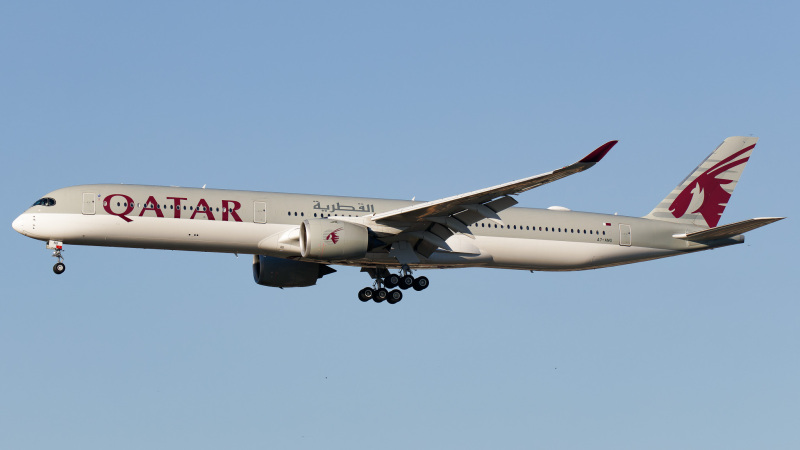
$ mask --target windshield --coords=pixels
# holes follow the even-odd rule
[[[42,198],[36,201],[32,206],[38,206],[36,205],[47,206],[54,206],[56,203],[55,199],[47,197],[46,198]]]

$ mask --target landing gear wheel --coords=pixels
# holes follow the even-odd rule
[[[410,275],[406,275],[401,278],[399,285],[400,288],[404,290],[409,288],[413,286],[414,282],[414,277]]]
[[[367,287],[358,292],[358,297],[362,302],[370,301],[373,298],[375,293],[373,289],[368,287]]]
[[[389,292],[386,288],[381,288],[375,291],[374,300],[377,303],[383,302],[385,300],[389,297]]]
[[[403,296],[402,292],[396,289],[389,292],[389,296],[387,300],[388,304],[395,304],[402,300]]]
[[[421,291],[425,289],[429,286],[429,281],[426,277],[423,276],[416,278],[413,283],[413,288],[417,291]]]
[[[401,280],[399,275],[393,274],[391,274],[386,277],[385,277],[383,281],[385,286],[390,289],[395,287],[399,285]]]
[[[57,262],[53,267],[53,270],[55,274],[60,274],[64,272],[65,270],[65,264],[61,262]]]

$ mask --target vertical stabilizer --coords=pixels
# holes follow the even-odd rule
[[[758,139],[754,137],[743,137],[739,136],[726,138],[706,159],[644,218],[683,223],[711,228],[716,227]]]

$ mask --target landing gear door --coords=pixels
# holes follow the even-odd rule
[[[95,205],[96,201],[96,195],[93,193],[83,193],[82,210],[82,214],[87,215],[94,215],[96,209]]]
[[[631,225],[621,224],[619,225],[620,233],[620,239],[619,244],[622,246],[631,246]]]
[[[256,201],[254,204],[254,223],[266,223],[267,219],[266,202],[262,202]]]

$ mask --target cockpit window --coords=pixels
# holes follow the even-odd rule
[[[45,206],[49,207],[50,206],[54,206],[56,203],[55,199],[47,197],[46,198],[42,198],[36,201],[32,206]]]

